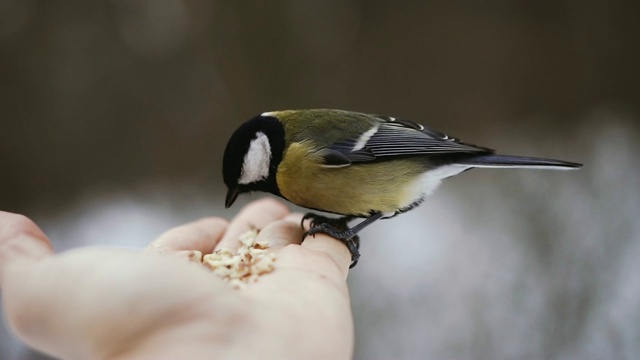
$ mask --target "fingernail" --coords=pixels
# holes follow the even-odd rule
[[[4,262],[19,259],[27,259],[38,260],[53,253],[51,246],[47,241],[24,234],[20,234],[0,243],[0,262]]]

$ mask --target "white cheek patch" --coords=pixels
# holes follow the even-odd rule
[[[358,151],[364,148],[370,139],[378,130],[379,126],[377,124],[376,126],[362,134],[357,141],[352,150],[352,152]]]
[[[271,149],[268,137],[263,132],[258,132],[255,139],[252,140],[243,161],[242,171],[238,183],[244,185],[257,182],[266,179],[269,175],[269,171],[271,156]]]

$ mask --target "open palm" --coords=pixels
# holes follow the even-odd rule
[[[346,277],[351,257],[343,244],[322,234],[308,239],[300,246],[303,231],[299,226],[301,214],[292,214],[279,202],[266,199],[250,203],[231,223],[219,218],[206,218],[168,231],[153,242],[144,252],[100,247],[82,248],[55,255],[45,234],[31,220],[19,215],[0,212],[0,279],[5,313],[13,329],[23,341],[42,352],[65,359],[116,358],[190,359],[209,358],[338,359],[351,357],[353,349],[353,326]],[[220,247],[236,248],[238,236],[253,227],[262,229],[257,240],[270,242],[272,250],[278,253],[276,270],[241,290],[234,290],[202,266],[184,259],[194,250],[207,254]]]

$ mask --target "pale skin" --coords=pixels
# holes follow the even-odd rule
[[[206,218],[169,230],[156,239],[143,252],[102,247],[89,247],[55,254],[47,237],[36,224],[23,216],[0,211],[0,278],[5,316],[11,329],[29,346],[57,358],[76,359],[347,359],[352,356],[354,343],[353,322],[346,279],[351,257],[345,245],[323,234],[308,238],[300,245],[303,230],[300,226],[301,214],[293,214],[281,203],[268,198],[248,204],[230,223],[221,218]],[[262,229],[257,240],[270,242],[277,255],[276,270],[241,290],[233,289],[201,265],[186,260],[188,255],[193,250],[209,253],[222,247],[235,248],[238,236],[252,227]]]

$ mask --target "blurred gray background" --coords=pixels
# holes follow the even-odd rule
[[[538,155],[583,162],[586,168],[577,172],[475,170],[450,180],[419,209],[373,226],[363,233],[361,262],[349,275],[356,326],[356,359],[631,359],[640,357],[640,174],[638,158],[640,154],[640,3],[636,1],[551,0],[533,1],[286,1],[274,2],[177,0],[115,1],[70,1],[0,0],[0,209],[27,214],[49,234],[57,251],[93,244],[142,247],[167,228],[206,215],[232,216],[241,206],[224,211],[220,160],[229,135],[243,121],[266,110],[323,107],[379,113],[412,119],[472,143],[494,147],[504,153]],[[24,348],[3,325],[0,341],[1,359],[46,359]]]

